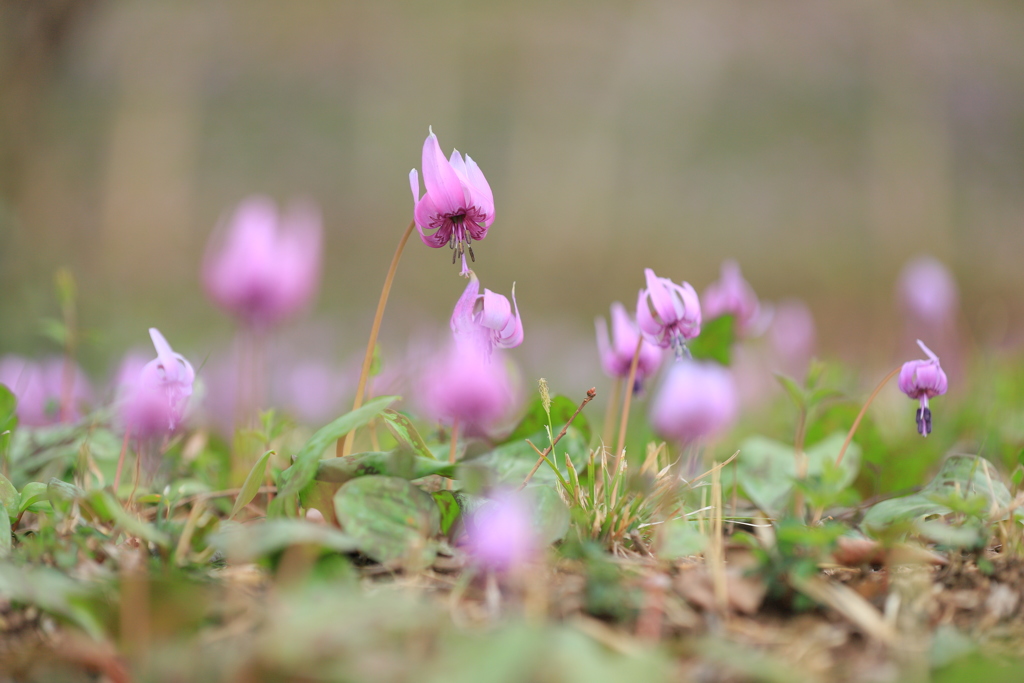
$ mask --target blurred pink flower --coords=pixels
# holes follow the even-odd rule
[[[540,549],[540,543],[531,519],[531,510],[521,495],[513,491],[501,491],[494,495],[468,518],[466,526],[466,540],[467,548],[476,564],[484,568],[501,572],[512,570],[527,563],[537,555]]]
[[[931,256],[919,256],[907,262],[899,276],[897,286],[897,296],[904,309],[918,320],[937,327],[954,321],[959,300],[958,286],[952,274],[944,264]]]
[[[627,379],[634,354],[641,337],[639,330],[622,303],[614,302],[611,306],[611,337],[604,317],[596,318],[597,343],[602,367],[605,373],[614,378]],[[656,372],[661,363],[663,354],[660,348],[645,340],[640,343],[640,351],[633,391],[640,391],[644,380]]]
[[[17,415],[20,423],[26,426],[42,426],[78,420],[82,415],[82,406],[92,400],[92,390],[87,378],[78,366],[73,364],[70,370],[70,401],[65,415],[61,415],[61,404],[67,360],[61,357],[52,357],[37,363],[16,355],[6,355],[0,362],[0,383],[8,387],[17,399]]]
[[[149,332],[158,356],[144,365],[134,383],[127,380],[122,385],[124,392],[121,408],[122,419],[134,436],[144,437],[173,432],[181,423],[189,398],[192,393],[195,376],[192,366],[181,354],[175,353],[163,336],[156,328],[150,328]]]
[[[737,331],[742,335],[752,334],[757,326],[760,310],[760,305],[756,294],[750,285],[743,277],[738,264],[733,259],[722,262],[720,279],[708,286],[702,297],[703,314],[706,319],[712,319],[728,314],[734,316]]]
[[[459,256],[462,260],[462,275],[468,275],[465,251],[476,261],[470,242],[483,240],[494,219],[494,203],[491,188],[477,165],[468,155],[464,157],[455,149],[449,160],[445,158],[437,140],[431,129],[424,143],[422,155],[423,182],[427,192],[419,197],[419,175],[415,168],[411,170],[409,178],[415,204],[414,217],[416,226],[423,243],[433,248],[439,248],[447,244],[453,251],[453,264]],[[433,234],[427,235],[424,230],[434,230]]]
[[[470,343],[476,345],[488,354],[496,347],[504,349],[513,348],[522,344],[524,336],[522,323],[515,298],[515,284],[512,288],[512,305],[506,297],[485,288],[483,294],[479,294],[480,284],[474,272],[469,271],[470,280],[455,307],[450,322],[450,327],[458,343]]]
[[[804,302],[793,299],[781,302],[774,309],[768,336],[774,354],[777,358],[783,371],[794,376],[802,376],[815,352],[816,344],[816,329],[813,314]]]
[[[729,370],[713,363],[701,363],[687,360],[673,364],[653,401],[649,418],[654,431],[664,438],[686,443],[723,432],[734,422],[738,412],[738,394]]]
[[[930,398],[946,393],[948,386],[947,378],[939,363],[939,358],[919,339],[918,344],[928,357],[928,360],[915,360],[904,363],[899,374],[898,384],[901,391],[911,398],[919,400],[920,406],[917,411],[916,416],[918,431],[921,435],[926,436],[932,431],[931,413],[928,402]]]
[[[261,196],[254,196],[241,201],[224,233],[211,240],[203,260],[202,276],[207,293],[215,303],[253,328],[264,328],[275,324],[303,307],[315,293],[319,279],[321,243],[321,220],[317,207],[307,203],[292,204],[282,216],[272,200]]]
[[[449,425],[457,420],[466,433],[484,433],[509,413],[514,403],[514,388],[504,360],[500,355],[490,358],[481,350],[473,346],[452,345],[426,367],[419,380],[418,401],[424,416]]]
[[[699,299],[693,287],[687,282],[677,285],[667,278],[657,277],[652,269],[648,268],[645,272],[647,288],[640,291],[637,306],[637,322],[642,333],[648,341],[663,348],[673,348],[677,358],[681,358],[686,352],[685,342],[699,335],[701,323],[701,308]]]

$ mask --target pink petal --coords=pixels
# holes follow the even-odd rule
[[[457,173],[447,159],[443,155],[436,137],[431,131],[425,141],[422,156],[423,178],[426,189],[439,213],[447,215],[461,212],[465,207],[466,199],[462,184]]]
[[[410,171],[409,177],[410,186],[414,202],[414,205],[419,202],[419,177],[418,172],[415,168]]]
[[[474,160],[467,154],[465,158],[466,171],[469,184],[473,190],[474,198],[474,202],[488,218],[485,224],[489,227],[494,218],[494,208],[493,193],[484,175]]]

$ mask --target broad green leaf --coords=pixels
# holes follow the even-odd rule
[[[18,420],[16,412],[17,402],[16,398],[12,391],[7,387],[0,383],[0,459],[8,457],[10,452],[9,447],[12,434],[18,426]]]
[[[131,535],[165,548],[170,547],[171,539],[167,534],[157,529],[152,525],[142,521],[124,510],[121,505],[110,492],[103,490],[94,490],[85,495],[84,500],[92,511],[100,518],[115,525]]]
[[[539,459],[538,455],[524,439],[505,443],[490,451],[460,463],[469,468],[485,468],[494,474],[493,484],[502,484],[512,486],[519,486]],[[554,449],[558,455],[554,460],[563,476],[567,476],[565,462],[561,454],[568,452],[573,462],[577,464],[587,462],[589,455],[587,440],[574,427],[570,427],[566,434]],[[552,484],[558,480],[550,466],[542,463],[531,481],[538,484],[545,483]],[[533,433],[529,438],[542,452],[548,444],[546,432]]]
[[[665,522],[664,527],[661,531],[664,535],[663,545],[658,553],[658,557],[664,559],[676,559],[695,555],[704,551],[708,541],[708,536],[701,532],[697,522],[686,519],[673,519]]]
[[[6,558],[10,555],[12,547],[11,519],[7,511],[7,507],[2,503],[0,503],[0,559]]]
[[[274,450],[268,450],[259,458],[247,476],[233,506],[228,518],[233,518],[240,510],[251,502],[257,494],[265,475],[267,463],[270,457],[274,454]]]
[[[980,456],[968,455],[953,455],[946,459],[935,478],[919,492],[883,501],[871,507],[864,516],[861,525],[867,532],[879,531],[895,523],[904,522],[917,522],[934,515],[948,515],[953,511],[941,501],[956,491],[963,497],[980,496],[999,507],[1008,507],[1012,497],[1002,476],[992,464]]]
[[[805,410],[807,402],[806,396],[804,391],[795,380],[781,373],[775,373],[775,377],[799,410]]]
[[[298,494],[315,479],[320,458],[328,446],[354,429],[364,425],[401,397],[395,396],[383,396],[370,401],[365,405],[338,418],[316,432],[299,452],[292,466],[281,474],[278,494],[271,509],[278,513],[293,514],[296,507]]]
[[[434,474],[450,478],[454,475],[457,466],[446,462],[414,456],[411,452],[398,450],[390,452],[372,452],[355,454],[341,458],[328,458],[319,461],[315,477],[316,481],[343,483],[358,477],[370,475],[380,475],[398,477],[411,480]]]
[[[730,366],[732,350],[736,338],[734,316],[726,314],[702,323],[699,336],[688,343],[688,347],[692,356],[696,360],[713,360],[724,366]]]
[[[531,519],[535,532],[543,544],[549,545],[563,539],[568,531],[570,524],[570,515],[568,507],[562,500],[553,486],[533,485],[524,489],[521,493],[527,505],[531,511]]]
[[[503,444],[519,442],[526,438],[532,438],[537,445],[543,449],[547,444],[546,433],[545,429],[548,425],[548,417],[544,410],[542,399],[538,396],[533,399],[525,415],[514,430],[504,439],[499,443]],[[574,414],[580,404],[563,395],[557,395],[552,398],[551,405],[551,423],[556,435]],[[581,412],[572,423],[572,429],[582,436],[584,441],[589,443],[591,432],[591,428],[585,414]],[[539,432],[545,434],[543,442],[538,442],[534,437]]]
[[[84,496],[86,492],[74,485],[52,477],[47,484],[47,497],[53,508],[57,512],[62,515],[67,515],[73,504]]]
[[[752,502],[769,515],[777,518],[785,511],[794,489],[794,481],[796,477],[794,447],[760,436],[753,436],[742,442],[737,462],[737,476],[740,484]],[[805,451],[808,477],[818,476],[824,471],[826,461],[834,462],[843,443],[846,435],[840,432],[835,432]],[[856,443],[850,443],[840,467],[842,476],[839,482],[840,487],[847,487],[855,480],[859,469],[861,452]]]
[[[439,532],[441,516],[435,501],[418,487],[401,478],[377,476],[366,476],[349,481],[339,489],[334,498],[335,512],[343,530],[355,540],[360,551],[378,562],[387,563],[409,558],[423,564],[429,563],[433,555],[430,538]]]
[[[15,511],[19,509],[20,495],[15,486],[2,474],[0,474],[0,504],[4,505],[8,511]]]
[[[392,410],[387,409],[381,412],[381,416],[387,428],[402,446],[410,450],[418,456],[429,459],[437,459],[407,416]]]
[[[40,503],[47,500],[47,485],[40,482],[29,482],[22,488],[18,509],[19,514],[31,509]]]
[[[451,532],[452,528],[461,517],[462,511],[457,498],[453,492],[448,490],[441,490],[431,494],[438,506],[440,513],[440,525],[441,533],[447,535]]]
[[[241,524],[232,522],[223,524],[220,529],[210,537],[210,545],[224,552],[234,562],[248,562],[275,554],[293,545],[315,545],[327,550],[342,553],[354,552],[358,546],[352,538],[332,526],[295,519],[270,519],[259,523]]]

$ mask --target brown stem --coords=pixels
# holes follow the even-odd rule
[[[579,406],[547,448],[542,452],[534,466],[528,474],[519,488],[521,491],[529,482],[558,442],[564,437],[572,423],[582,410],[596,395],[596,388],[591,388]]]
[[[454,465],[456,461],[457,445],[459,423],[457,418],[453,420],[449,454],[449,463]],[[448,479],[447,484],[447,488],[451,489],[453,486],[453,480]]]
[[[841,448],[836,460],[837,468],[841,463],[846,451],[861,421],[870,405],[880,392],[884,385],[900,372],[901,367],[897,367],[884,378],[877,386],[867,400],[856,418]]]
[[[415,227],[415,221],[411,221],[395,251],[383,286],[373,322],[358,384],[352,410],[356,410],[362,406],[364,395],[380,327],[392,284],[402,252]],[[337,442],[336,455],[340,457],[348,455],[351,451],[354,435],[354,429]]]
[[[624,452],[628,420],[633,390],[635,383],[641,348],[643,343],[643,337],[638,337],[638,342],[631,362],[630,369],[625,389],[625,395],[619,429],[616,453],[616,459],[613,471],[617,473],[621,464]]]

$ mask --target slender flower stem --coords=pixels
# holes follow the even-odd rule
[[[900,372],[901,367],[897,367],[886,376],[877,386],[867,400],[855,420],[837,457],[836,462],[837,468],[841,463],[846,451],[857,429],[869,406],[888,382]]]
[[[458,433],[459,424],[457,418],[453,420],[450,440],[449,463],[453,465],[456,461]],[[448,479],[447,484],[447,488],[451,489],[453,485],[452,479]]]
[[[602,436],[603,440],[603,446],[608,447],[614,437],[614,412],[619,403],[623,382],[623,378],[615,378],[613,385],[611,398],[608,402],[604,422],[604,428]]]
[[[644,339],[640,336],[631,362],[630,369],[625,389],[625,395],[620,422],[616,452],[616,459],[613,471],[617,473],[619,470],[625,444],[628,420],[633,390],[635,383],[641,349]]]
[[[392,259],[381,293],[370,334],[354,401],[352,410],[356,410],[362,406],[364,395],[380,327],[392,284],[402,252],[415,227],[415,221],[412,221],[401,238]],[[339,457],[346,456],[350,454],[354,437],[354,430],[337,442],[336,453]]]

